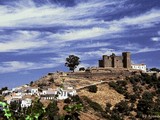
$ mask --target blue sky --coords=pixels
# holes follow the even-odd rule
[[[160,0],[0,0],[0,87],[8,86],[9,88],[28,83],[38,79],[49,72],[60,71],[69,71],[64,65],[66,57],[71,54],[79,56],[81,60],[81,66],[87,67],[92,66],[97,66],[99,60],[103,54],[109,55],[113,52],[119,56],[123,51],[130,51],[132,54],[132,63],[146,63],[148,68],[155,67],[160,68]]]

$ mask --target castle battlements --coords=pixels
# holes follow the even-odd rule
[[[103,55],[102,60],[99,60],[99,67],[104,67],[104,68],[108,67],[115,68],[125,68],[130,69],[131,67],[131,63],[130,52],[124,52],[123,51],[122,56],[116,56],[113,52],[112,55],[108,56],[107,55]]]

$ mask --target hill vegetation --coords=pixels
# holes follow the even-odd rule
[[[78,95],[76,96],[70,97],[64,100],[58,101],[53,101],[44,102],[48,104],[45,104],[41,101],[37,100],[28,108],[22,109],[18,104],[12,103],[9,107],[10,111],[6,114],[5,111],[1,112],[1,118],[2,120],[7,118],[7,114],[11,115],[9,119],[17,119],[22,120],[26,119],[51,120],[63,120],[67,119],[74,120],[94,120],[99,119],[104,120],[108,119],[109,120],[126,120],[131,119],[129,120],[144,119],[160,119],[160,79],[153,75],[150,75],[144,73],[136,74],[127,78],[123,80],[109,80],[105,82],[101,82],[97,83],[97,81],[85,78],[79,80],[79,78],[68,78],[63,76],[65,75],[59,76],[54,76],[54,77],[50,74],[42,79],[46,82],[35,81],[30,85],[42,87],[46,86],[55,87],[56,85],[60,85],[61,81],[58,82],[59,78],[71,84],[75,87],[79,88],[79,84],[82,86],[90,85],[81,89],[77,89]]]

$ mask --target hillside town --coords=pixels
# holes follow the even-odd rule
[[[32,102],[35,98],[39,98],[41,100],[61,100],[66,99],[70,96],[73,96],[77,94],[76,89],[71,84],[69,85],[64,85],[64,83],[60,84],[62,85],[61,87],[51,88],[49,87],[44,89],[39,87],[33,87],[29,85],[23,85],[19,87],[13,88],[10,90],[8,90],[2,91],[2,96],[4,96],[4,100],[9,104],[14,101],[20,102],[22,108],[27,107],[29,107],[32,103]],[[103,55],[102,60],[99,60],[99,67],[92,67],[80,72],[83,76],[85,74],[89,71],[94,73],[98,73],[98,71],[103,72],[104,72],[108,70],[120,70],[141,71],[150,74],[157,73],[155,74],[159,76],[159,73],[158,73],[154,71],[147,71],[146,69],[146,65],[144,64],[131,64],[130,52],[124,52],[123,51],[122,56],[116,56],[115,54],[109,55],[111,56]],[[77,72],[77,77],[79,74],[79,72]],[[55,74],[57,73],[53,73],[51,74]]]
[[[70,86],[66,87],[65,85],[65,88],[61,88],[59,87],[55,89],[50,88],[46,89],[41,89],[40,91],[40,88],[36,87],[31,87],[28,85],[24,85],[19,87],[14,88],[11,90],[6,90],[2,92],[2,94],[5,98],[3,99],[9,104],[14,101],[19,102],[21,103],[21,107],[23,108],[25,107],[29,107],[32,103],[32,99],[33,101],[36,97],[42,100],[62,100],[68,98],[68,96],[72,96],[76,95],[76,90],[72,87],[68,87]]]

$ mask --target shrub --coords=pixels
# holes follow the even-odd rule
[[[121,113],[125,115],[129,115],[130,111],[130,109],[128,105],[128,102],[124,101],[120,101],[120,102],[116,104],[113,110],[114,112]]]
[[[30,86],[32,86],[33,82],[32,80],[30,83]]]
[[[79,68],[79,71],[85,71],[85,69],[86,68],[83,67]]]
[[[112,112],[110,119],[111,120],[123,120],[123,118],[117,113]]]
[[[142,99],[148,100],[152,100],[153,96],[153,94],[149,92],[144,92],[142,96]]]
[[[103,113],[103,109],[100,104],[97,103],[92,101],[92,100],[85,96],[83,97],[85,101],[89,104],[89,106],[95,110],[96,111],[101,113],[102,111]]]
[[[46,113],[45,113],[48,119],[50,120],[54,120],[55,117],[58,117],[58,113],[59,109],[57,106],[57,101],[53,101],[47,106],[46,111]]]
[[[135,84],[136,82],[133,77],[129,79],[130,81],[130,83]]]
[[[8,87],[4,87],[2,88],[1,88],[0,93],[1,95],[3,91],[8,90]]]
[[[53,75],[55,73],[48,73],[48,75]]]
[[[109,103],[106,103],[105,111],[108,112],[110,112],[110,108],[113,106]]]
[[[157,94],[160,94],[160,89],[159,87],[156,91]]]
[[[46,83],[40,83],[39,82],[38,87],[43,88],[44,86],[48,86],[47,85]]]
[[[71,103],[71,102],[70,98],[68,98],[64,100],[64,103],[69,103],[67,104]]]
[[[156,68],[152,68],[149,70],[153,71],[160,72],[160,69]]]
[[[141,87],[136,85],[133,85],[133,90],[135,93],[138,92],[142,92],[143,91]]]
[[[124,93],[125,99],[129,99],[130,94],[127,92],[125,94]]]
[[[121,94],[125,94],[126,93],[126,89],[125,89],[120,86],[116,88],[116,91]]]
[[[53,83],[54,83],[54,78],[51,78],[49,81]]]
[[[112,81],[113,82],[109,82],[109,86],[115,88],[117,87],[117,84],[116,83]]]
[[[137,112],[141,112],[146,115],[151,115],[152,111],[153,113],[154,102],[150,100],[141,99],[138,101],[137,108]]]
[[[65,105],[63,109],[69,114],[67,115],[65,115],[65,120],[81,120],[77,117],[80,115],[79,112],[82,111],[83,107],[83,106],[80,102],[79,104]]]
[[[121,86],[122,84],[120,85],[116,84],[118,83],[113,82],[109,82],[109,86],[114,88],[117,92],[121,94],[125,94],[127,92],[126,88],[127,89],[125,86]],[[124,85],[124,82],[123,84]]]
[[[71,98],[72,101],[78,103],[82,103],[82,102],[81,98],[77,95],[73,96]]]
[[[135,102],[138,97],[136,94],[132,94],[134,95],[129,95],[130,102],[133,102],[131,103]]]
[[[127,81],[117,81],[117,84],[121,86],[126,86],[127,85]]]
[[[97,86],[95,85],[90,86],[88,88],[89,92],[91,92],[96,93],[97,91]]]
[[[102,112],[103,110],[101,106],[101,105],[96,102],[91,101],[89,104],[90,106],[91,107],[96,111]]]

